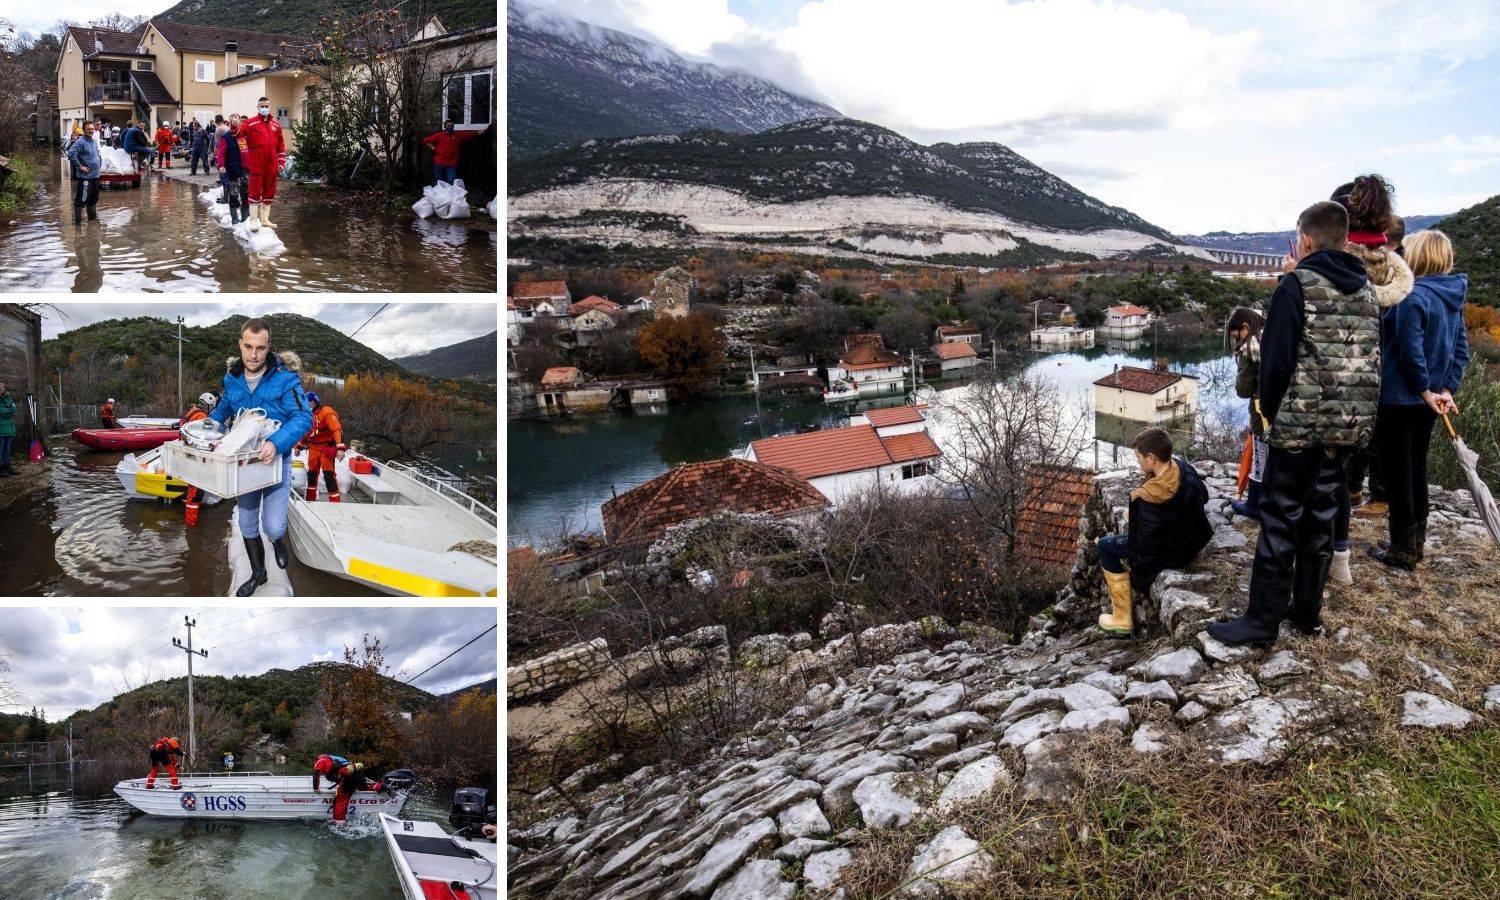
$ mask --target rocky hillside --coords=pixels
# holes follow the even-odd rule
[[[393,359],[394,363],[413,372],[440,378],[461,379],[492,383],[496,381],[498,354],[498,333],[492,331],[489,335],[438,348],[421,354]]]
[[[163,19],[191,24],[290,34],[315,34],[320,20],[343,9],[358,9],[358,7],[344,7],[330,0],[267,0],[263,3],[246,3],[235,0],[181,0],[157,16]],[[496,25],[496,6],[483,0],[424,0],[420,7],[429,15],[437,15],[449,30],[475,26]],[[404,11],[415,12],[417,4],[399,4]]]
[[[507,44],[507,137],[510,159],[558,150],[595,138],[682,132],[705,127],[733,133],[753,132],[806,118],[839,115],[833,108],[790,93],[765,80],[710,64],[687,60],[660,44],[513,2],[508,7]]]
[[[1441,229],[1454,241],[1457,271],[1469,273],[1469,302],[1500,308],[1500,196],[1496,196],[1452,215],[1442,220]]]
[[[1348,851],[1341,840],[1277,836],[1278,821],[1369,839],[1363,822],[1401,822],[1405,813],[1396,755],[1356,770],[1347,812],[1334,795],[1298,796],[1291,780],[1315,769],[1312,754],[1411,745],[1430,730],[1487,729],[1500,714],[1500,591],[1489,562],[1493,554],[1465,493],[1434,490],[1428,567],[1417,576],[1393,575],[1368,560],[1355,562],[1356,587],[1332,590],[1325,609],[1326,637],[1308,639],[1285,634],[1273,651],[1229,648],[1202,630],[1218,615],[1244,609],[1255,526],[1227,513],[1234,479],[1230,467],[1205,463],[1215,535],[1209,549],[1190,570],[1163,572],[1148,597],[1137,597],[1138,639],[1110,637],[1090,626],[1102,605],[1093,538],[1119,529],[1133,476],[1123,471],[1098,476],[1081,524],[1081,547],[1071,583],[1017,645],[975,628],[958,633],[931,622],[879,626],[847,635],[830,616],[820,644],[808,635],[746,641],[734,665],[777,669],[791,708],[692,767],[620,771],[616,757],[563,779],[523,821],[513,804],[509,835],[511,896],[592,897],[994,896],[1108,894],[1145,882],[1154,893],[1175,893],[1132,867],[1154,840],[1178,895],[1342,894],[1349,884],[1384,885],[1389,893],[1480,896],[1486,888],[1484,839],[1390,853],[1355,874],[1327,862]],[[1455,798],[1432,822],[1450,817],[1493,834],[1496,816],[1466,799],[1483,788],[1455,773],[1461,784],[1449,793],[1427,781],[1410,789]],[[1402,827],[1373,826],[1372,848],[1402,844]],[[1464,757],[1460,769],[1494,772],[1492,753]],[[1302,864],[1332,867],[1334,880],[1318,881]],[[1102,808],[1075,799],[1103,784]],[[1373,537],[1376,529],[1360,520],[1358,538]],[[1252,860],[1236,856],[1263,845],[1266,853]],[[1277,769],[1286,759],[1305,756],[1308,762]]]

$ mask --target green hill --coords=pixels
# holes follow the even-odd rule
[[[334,0],[268,0],[248,3],[237,0],[182,0],[156,17],[189,24],[245,29],[288,34],[314,34],[320,18],[332,13],[355,14],[365,8],[357,3],[341,3]],[[496,4],[484,0],[425,0],[425,3],[400,4],[400,8],[416,19],[420,10],[427,15],[437,15],[450,31],[466,27],[498,24]]]
[[[1442,220],[1436,227],[1450,237],[1454,244],[1456,260],[1455,271],[1469,273],[1468,302],[1493,307],[1500,307],[1500,196],[1496,196],[1454,214]]]
[[[492,332],[488,335],[439,348],[417,355],[397,358],[394,362],[414,372],[435,377],[464,379],[495,384],[498,358],[498,332]]]

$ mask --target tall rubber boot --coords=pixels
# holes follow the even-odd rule
[[[1114,573],[1106,570],[1102,572],[1111,597],[1112,613],[1100,615],[1097,622],[1101,630],[1114,634],[1130,635],[1133,631],[1132,591],[1129,572]]]
[[[287,568],[288,560],[288,554],[284,543],[285,539],[284,537],[272,540],[273,548],[273,555],[278,567],[284,570]]]
[[[249,205],[249,214],[247,218],[248,227],[251,232],[255,232],[259,230],[260,226],[260,204],[252,201]]]
[[[306,498],[308,502],[312,502],[316,501],[318,489],[315,483],[310,485],[306,489]]]
[[[1414,527],[1399,528],[1391,525],[1390,534],[1390,542],[1387,548],[1370,550],[1369,556],[1388,566],[1406,571],[1414,571],[1421,559],[1421,545],[1418,530]]]
[[[96,207],[92,205],[86,206],[87,212],[87,217],[89,221],[96,221],[98,218]]]
[[[1259,519],[1259,508],[1262,485],[1260,481],[1249,479],[1245,500],[1241,501],[1237,500],[1231,501],[1231,507],[1236,514],[1247,518]]]
[[[261,204],[260,217],[260,221],[262,226],[269,229],[275,229],[276,225],[270,218],[271,203],[265,202]]]
[[[252,576],[237,589],[236,595],[240,597],[250,597],[258,587],[267,583],[264,546],[259,536],[252,538],[244,538],[244,543],[252,568]]]
[[[330,503],[337,503],[341,502],[341,495],[337,483],[336,474],[331,466],[324,471],[325,481],[328,491]]]
[[[82,204],[74,204],[74,222],[75,226],[81,226],[83,222],[83,209]]]

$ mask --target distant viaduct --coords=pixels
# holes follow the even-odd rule
[[[1262,268],[1279,269],[1284,261],[1282,256],[1272,254],[1210,248],[1200,248],[1205,250],[1217,260],[1227,264],[1249,266]]]

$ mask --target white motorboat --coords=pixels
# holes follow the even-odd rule
[[[432,900],[437,897],[455,900],[495,900],[499,897],[497,843],[469,833],[478,826],[451,834],[434,822],[403,820],[382,812],[378,816],[406,900]]]
[[[117,426],[123,428],[137,428],[164,429],[176,427],[181,420],[177,418],[137,416],[127,416],[116,420]]]
[[[401,464],[368,459],[371,472],[352,471],[356,456],[350,451],[334,468],[343,497],[340,503],[326,502],[326,486],[319,482],[319,500],[306,501],[307,474],[304,454],[294,455],[288,529],[294,555],[302,563],[395,595],[449,597],[498,595],[498,518],[495,511],[441,480]]]
[[[113,792],[142,813],[176,818],[270,820],[330,819],[335,793],[331,785],[318,792],[313,792],[311,775],[276,775],[266,772],[182,773],[180,789],[171,789],[167,775],[159,775],[153,790],[145,787],[146,778],[129,779],[116,785]],[[358,792],[350,802],[349,818],[400,812],[410,792],[409,784],[388,792]]]
[[[824,401],[828,403],[854,400],[859,397],[859,387],[852,382],[844,380],[831,383],[828,389],[823,392]]]
[[[161,455],[161,448],[157,447],[137,454],[127,453],[117,465],[116,474],[129,498],[138,500],[177,499],[184,497],[189,486],[186,482],[158,471]],[[224,498],[201,491],[202,497],[201,502],[208,505],[216,504]]]

